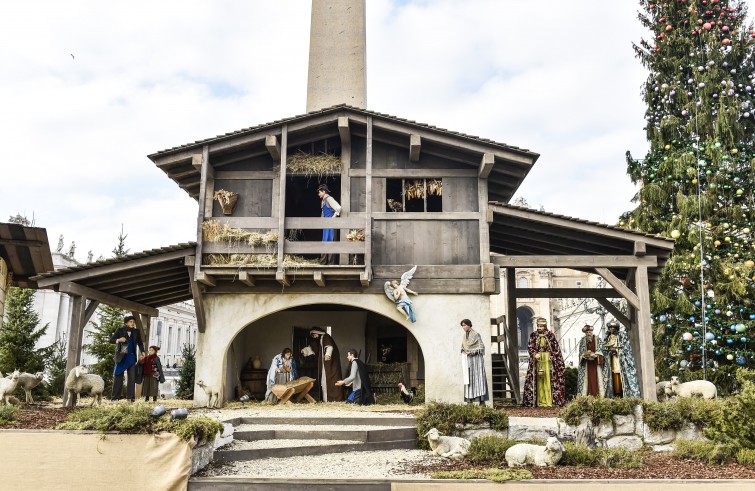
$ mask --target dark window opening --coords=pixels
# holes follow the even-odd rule
[[[386,212],[442,212],[442,179],[386,179]]]

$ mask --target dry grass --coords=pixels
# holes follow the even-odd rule
[[[365,241],[366,237],[364,229],[359,229],[355,230],[351,230],[347,235],[347,240],[352,241]]]
[[[339,157],[329,154],[322,153],[315,155],[300,151],[290,156],[287,160],[286,166],[287,173],[297,174],[301,174],[308,178],[316,175],[320,178],[327,176],[338,175],[341,173],[342,165]]]
[[[205,264],[210,265],[237,266],[242,266],[246,265],[265,268],[270,267],[276,267],[278,263],[278,258],[277,254],[272,253],[270,254],[209,254],[205,255]],[[319,259],[308,259],[301,256],[284,254],[283,268],[295,268],[315,265],[319,265]]]
[[[234,228],[215,220],[204,221],[203,228],[203,240],[210,242],[227,242],[233,244],[247,243],[251,246],[256,246],[260,245],[271,246],[271,252],[274,251],[278,241],[278,232],[273,230],[263,233]]]

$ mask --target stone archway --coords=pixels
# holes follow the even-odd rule
[[[332,304],[346,306],[379,315],[405,327],[413,336],[423,354],[426,395],[427,400],[458,402],[463,401],[462,377],[459,353],[461,334],[457,319],[470,318],[483,333],[489,323],[490,309],[489,297],[482,295],[465,295],[431,294],[423,295],[418,303],[417,322],[413,324],[406,322],[393,305],[381,294],[323,294],[209,294],[205,295],[206,331],[199,336],[197,347],[197,364],[195,378],[220,387],[225,400],[232,399],[234,395],[227,385],[229,370],[236,370],[229,355],[232,343],[242,331],[256,322],[273,314],[308,305]],[[195,387],[195,400],[197,404],[205,404],[206,395]],[[488,352],[490,352],[490,336],[483,336]],[[486,362],[488,377],[493,372],[489,358]],[[345,353],[349,346],[338,346]],[[492,392],[492,380],[488,385]],[[276,351],[284,346],[276,346]],[[270,360],[262,360],[267,365]]]

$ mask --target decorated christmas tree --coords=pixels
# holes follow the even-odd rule
[[[677,244],[652,296],[654,318],[657,373],[664,377],[680,370],[728,364],[755,366],[755,249],[753,188],[755,184],[755,57],[755,30],[747,22],[746,3],[735,0],[675,0],[662,3],[640,0],[639,19],[652,35],[635,46],[636,54],[650,73],[642,93],[647,104],[646,129],[650,149],[644,159],[634,159],[627,151],[628,173],[640,189],[636,197],[637,208],[623,215],[621,225],[642,231],[674,238]]]

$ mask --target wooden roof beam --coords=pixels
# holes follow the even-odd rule
[[[339,134],[341,141],[342,146],[350,145],[351,139],[351,133],[349,125],[349,117],[338,117],[338,128]]]
[[[253,287],[255,286],[255,281],[253,276],[246,271],[239,271],[238,276],[239,281],[248,286]]]
[[[614,287],[628,303],[637,309],[639,309],[640,303],[637,295],[633,291],[611,272],[606,268],[598,267],[594,270],[605,279],[607,283]]]
[[[610,298],[620,298],[623,296],[613,288],[515,288],[515,294],[516,298]]]
[[[478,173],[478,177],[484,179],[488,178],[493,168],[495,162],[495,158],[494,154],[490,153],[485,153],[482,157],[479,168]]]
[[[606,268],[626,268],[635,267],[640,265],[653,267],[657,266],[657,256],[647,256],[640,258],[634,256],[570,255],[533,255],[531,256],[495,256],[491,257],[491,262],[502,267],[533,268],[563,267],[568,268],[593,268],[597,267]]]
[[[66,282],[73,282],[78,280],[98,277],[113,273],[123,272],[127,272],[140,267],[158,264],[185,257],[194,255],[196,250],[193,247],[184,249],[162,253],[158,255],[147,256],[117,263],[94,267],[72,272],[37,279],[38,288],[44,288],[49,287]]]
[[[280,162],[281,155],[281,151],[280,144],[276,135],[268,135],[265,140],[265,145],[274,162]]]
[[[88,298],[92,300],[96,300],[111,306],[120,308],[134,312],[142,313],[154,317],[159,316],[159,311],[153,307],[119,297],[72,282],[68,281],[60,283],[59,291],[74,296],[79,296]]]
[[[421,149],[421,136],[418,134],[410,134],[409,153],[409,158],[411,162],[418,162],[420,157]]]

